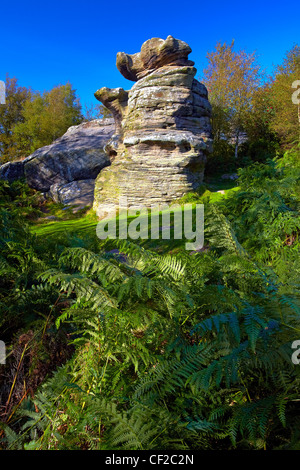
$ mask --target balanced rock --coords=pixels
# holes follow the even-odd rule
[[[116,124],[116,132],[104,147],[111,160],[111,165],[100,172],[96,180],[95,190],[94,207],[99,216],[111,212],[119,206],[120,196],[126,196],[128,206],[148,206],[171,202],[181,197],[186,193],[197,189],[203,181],[204,168],[207,154],[211,151],[212,138],[211,133],[211,108],[205,86],[195,79],[196,70],[192,61],[188,60],[188,55],[191,51],[190,47],[184,42],[169,36],[166,40],[155,38],[149,40],[144,43],[139,53],[131,55],[123,53],[117,53],[117,67],[124,77],[136,82],[130,90],[102,88],[95,93],[95,97],[105,105],[113,114]]]

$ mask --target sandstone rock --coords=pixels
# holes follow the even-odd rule
[[[100,101],[112,112],[115,123],[115,132],[110,141],[105,145],[104,149],[106,153],[110,158],[111,161],[117,153],[117,148],[122,135],[122,120],[126,112],[127,105],[128,99],[128,92],[127,92],[121,88],[112,89],[105,87],[103,87],[95,93],[95,97]]]
[[[4,179],[9,181],[11,182],[20,179],[24,177],[24,161],[17,161],[15,162],[8,162],[4,164],[0,167],[0,179]]]
[[[185,42],[176,39],[169,35],[166,40],[158,38],[153,38],[146,41],[142,46],[140,52],[132,55],[121,52],[117,53],[117,67],[124,77],[130,80],[135,81],[164,66],[165,65],[194,65],[193,61],[188,60],[188,56],[192,49]]]
[[[73,181],[89,179],[95,179],[101,169],[110,164],[109,156],[104,152],[104,147],[114,133],[115,127],[113,120],[96,120],[71,127],[65,134],[50,145],[40,148],[24,160],[24,171],[26,180],[29,186],[46,193],[55,184],[62,185]]]
[[[39,149],[23,161],[6,163],[0,167],[0,178],[12,181],[25,177],[29,186],[45,193],[56,201],[68,205],[74,205],[79,208],[93,204],[95,179],[101,169],[110,164],[110,159],[104,148],[115,132],[115,123],[113,119],[91,121],[69,128],[65,134],[50,145]]]
[[[155,38],[144,43],[140,53],[132,55],[117,53],[117,67],[125,77],[136,82],[128,93],[119,88],[115,89],[102,88],[94,94],[116,117],[116,132],[106,146],[107,153],[112,157],[111,166],[103,169],[96,179],[94,207],[98,214],[108,213],[119,205],[119,196],[126,196],[128,206],[144,205],[148,207],[160,203],[168,203],[183,196],[186,192],[195,190],[202,184],[206,156],[211,150],[211,108],[205,86],[195,79],[196,70],[187,55],[192,51],[187,44],[169,36],[166,40]]]
[[[93,205],[94,194],[95,180],[93,179],[87,179],[83,180],[73,181],[67,184],[60,184],[56,183],[51,186],[48,195],[56,202],[61,203],[67,205],[77,206],[77,209]]]

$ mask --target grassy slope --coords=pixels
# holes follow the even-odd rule
[[[84,211],[74,214],[69,208],[65,208],[59,205],[50,205],[50,216],[56,219],[49,222],[49,213],[35,221],[31,225],[31,229],[37,236],[46,237],[50,237],[65,233],[81,235],[79,234],[91,235],[95,234],[96,228],[98,221],[93,211]],[[199,204],[206,202],[214,203],[229,196],[234,191],[240,190],[234,181],[224,181],[216,179],[210,179],[209,184],[201,196],[193,193],[177,202],[182,205],[186,203]],[[161,240],[139,240],[144,246],[150,249],[156,249],[160,251],[172,251],[175,249],[182,248],[186,240]],[[172,223],[173,215],[171,215],[171,222],[170,226],[172,227]],[[128,224],[134,219],[128,218]],[[150,217],[149,215],[149,226],[151,226]]]

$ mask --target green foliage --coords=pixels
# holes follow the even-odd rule
[[[12,392],[2,383],[2,397],[7,406],[2,415],[2,447],[9,449],[96,449],[100,450],[117,449],[296,449],[299,444],[299,366],[292,364],[292,342],[298,338],[300,329],[299,262],[299,149],[295,149],[268,164],[256,163],[239,171],[238,189],[227,193],[223,199],[210,201],[206,192],[192,195],[192,201],[205,203],[205,244],[200,251],[189,253],[180,244],[175,251],[158,239],[156,250],[146,248],[147,244],[122,240],[98,241],[95,232],[95,221],[92,217],[26,227],[20,206],[9,212],[7,208],[13,198],[13,187],[2,187],[1,266],[0,302],[2,307],[1,328],[10,344],[7,365],[15,382]],[[52,368],[49,363],[50,343],[56,350],[56,362]],[[62,355],[62,337],[68,338],[69,354]],[[32,397],[22,391],[22,383],[35,388]],[[33,384],[33,370],[40,370],[39,380]]]
[[[248,54],[243,51],[234,52],[234,40],[230,45],[218,43],[214,51],[207,54],[208,63],[203,73],[203,81],[207,87],[210,101],[212,105],[212,127],[214,138],[214,145],[212,154],[208,159],[207,174],[224,173],[250,164],[256,161],[263,162],[275,158],[277,153],[293,147],[294,144],[299,142],[299,105],[292,102],[292,95],[295,90],[292,86],[299,78],[299,50],[299,45],[295,45],[286,54],[282,64],[277,66],[270,77],[263,77],[254,54]]]
[[[230,45],[226,44],[217,43],[215,50],[207,54],[208,64],[203,74],[203,80],[208,89],[209,94],[209,98],[212,104],[212,126],[215,140],[219,141],[225,138],[234,148],[234,157],[238,158],[238,148],[240,141],[240,136],[247,126],[248,118],[252,108],[252,104],[255,91],[260,85],[261,81],[261,72],[254,53],[249,54],[244,51],[234,51],[234,40]]]
[[[238,171],[237,186],[232,190],[222,185],[223,192],[216,192],[213,183],[185,196],[179,203],[203,203],[205,207],[205,240],[203,249],[186,253],[182,240],[135,241],[109,240],[101,243],[96,235],[97,218],[91,213],[74,214],[62,207],[46,201],[22,182],[0,184],[0,320],[1,338],[7,345],[7,362],[0,369],[0,442],[3,449],[53,450],[92,449],[151,449],[299,449],[299,367],[292,362],[292,343],[299,338],[300,327],[299,242],[300,225],[299,154],[297,108],[291,101],[291,82],[299,78],[299,46],[294,46],[271,80],[262,85],[254,54],[234,53],[233,45],[218,44],[216,52],[208,55],[209,63],[205,78],[213,108],[214,151],[207,164],[207,175]],[[82,119],[80,105],[70,84],[59,86],[41,94],[17,86],[17,80],[7,77],[7,106],[0,109],[0,152],[2,161],[19,158],[52,141]],[[98,106],[86,107],[84,120],[106,116],[106,110]],[[239,140],[241,131],[246,131],[248,140],[240,146]],[[291,149],[281,155],[278,150],[282,144]],[[59,220],[49,222],[49,215]]]
[[[22,114],[23,118],[22,122],[17,123],[13,129],[13,138],[19,153],[25,157],[39,148],[50,144],[65,133],[69,127],[78,124],[82,121],[81,108],[80,104],[70,83],[68,83],[65,85],[59,85],[42,94],[38,92],[30,94],[23,105]]]
[[[0,160],[2,164],[8,161],[19,160],[27,156],[40,147],[51,144],[54,140],[63,135],[69,127],[81,123],[83,119],[80,103],[75,91],[70,83],[53,87],[51,90],[40,93],[27,88],[18,86],[18,82],[16,78],[10,78],[7,74],[6,81],[6,104],[0,107]]]
[[[220,174],[228,172],[236,172],[236,163],[234,155],[234,146],[230,144],[227,140],[223,139],[215,139],[213,145],[213,150],[212,154],[208,156],[205,172],[206,175],[211,175]]]
[[[252,255],[266,263],[271,262],[277,272],[276,265],[283,258],[287,269],[291,268],[292,264],[297,262],[299,243],[299,231],[300,227],[299,208],[299,168],[289,163],[299,156],[299,150],[294,150],[285,154],[283,158],[276,161],[270,161],[269,166],[258,163],[239,171],[239,183],[240,191],[232,193],[226,200],[226,206],[225,211],[231,221],[239,239],[246,249],[250,251]]]
[[[5,85],[6,87],[6,104],[0,107],[0,158],[1,164],[16,158],[16,145],[12,133],[14,126],[18,123],[24,120],[22,113],[23,107],[29,95],[29,90],[24,87],[20,87],[16,78],[10,78],[7,73]]]
[[[286,53],[283,63],[276,67],[276,68],[269,87],[269,94],[268,98],[271,103],[272,111],[270,118],[270,128],[278,134],[285,148],[291,148],[296,141],[299,145],[300,139],[300,104],[293,103],[292,98],[293,89],[292,84],[299,79],[300,71],[300,46],[296,44],[291,50]]]

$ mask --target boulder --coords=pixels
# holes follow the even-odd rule
[[[69,183],[65,184],[60,184],[56,183],[51,186],[48,194],[55,202],[60,203],[67,205],[77,206],[77,209],[93,205],[94,194],[95,180],[93,179],[87,179],[83,180],[73,181]]]
[[[24,161],[17,161],[15,162],[8,162],[0,166],[0,179],[8,180],[8,181],[12,182],[16,180],[20,179],[24,177]]]
[[[0,167],[0,178],[13,181],[24,177],[29,186],[44,193],[54,199],[55,201],[80,207],[84,204],[93,205],[95,179],[101,170],[110,164],[110,156],[103,150],[114,134],[116,126],[113,118],[89,121],[69,128],[65,134],[50,145],[40,148],[22,161],[6,163]]]
[[[112,119],[96,120],[83,123],[77,126],[72,126],[65,134],[50,145],[40,148],[24,160],[24,172],[26,180],[29,186],[37,190],[44,192],[48,192],[53,185],[63,185],[74,181],[95,179],[101,169],[110,164],[109,156],[104,152],[104,147],[114,133],[115,125]]]
[[[187,192],[196,190],[202,183],[206,158],[212,147],[211,110],[206,87],[195,79],[196,70],[192,61],[188,60],[188,55],[191,51],[190,47],[184,42],[169,36],[166,40],[154,38],[143,44],[140,52],[132,55],[121,53],[117,54],[117,67],[124,77],[136,82],[130,90],[102,88],[95,93],[95,97],[111,110],[116,122],[116,131],[105,148],[111,159],[111,165],[103,169],[96,179],[94,207],[99,216],[111,212],[119,206],[120,196],[127,196],[127,206],[147,206],[171,202],[181,197]]]

